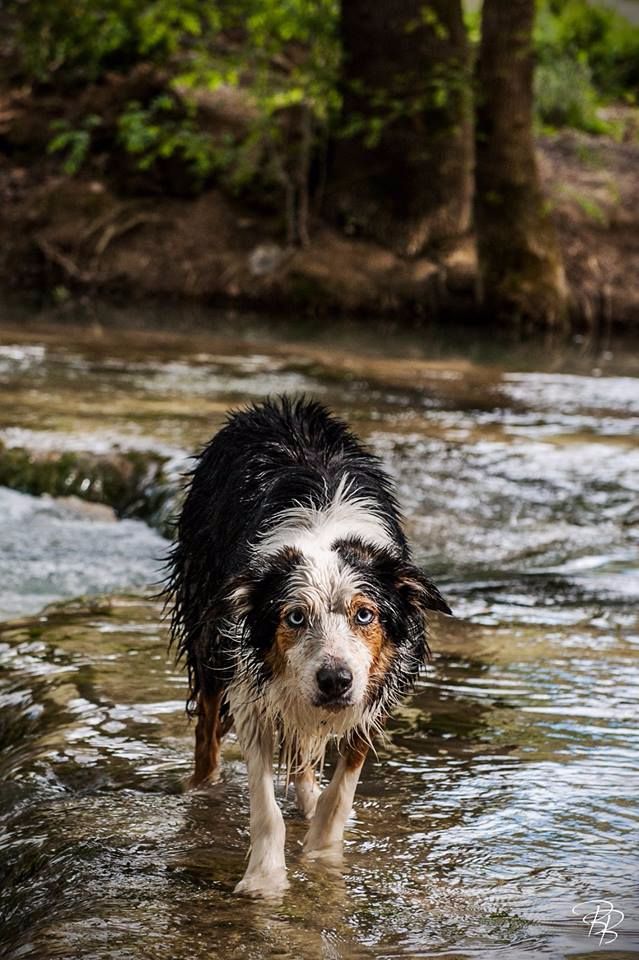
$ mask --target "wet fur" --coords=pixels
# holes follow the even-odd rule
[[[321,797],[307,839],[314,854],[340,833],[368,745],[390,710],[410,689],[427,657],[426,611],[432,609],[450,612],[435,586],[414,566],[391,484],[376,457],[367,451],[344,424],[316,402],[283,398],[234,413],[197,459],[180,517],[168,591],[172,614],[171,634],[179,657],[186,662],[189,681],[188,711],[197,715],[195,785],[215,776],[219,760],[219,741],[233,721],[249,764],[253,850],[241,892],[255,893],[283,872],[283,853],[276,852],[284,829],[267,781],[274,748],[280,750],[289,774],[296,779],[300,804],[308,816],[313,815],[317,791],[313,770],[322,761],[328,740],[338,739],[342,756],[333,781]],[[339,709],[324,709],[314,699],[315,656],[334,658],[348,655],[353,678],[352,702]],[[301,603],[311,613],[303,639],[285,623],[286,611]],[[377,612],[374,624],[355,626],[354,613],[363,603]]]

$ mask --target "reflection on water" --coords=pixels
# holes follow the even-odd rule
[[[162,450],[181,468],[185,457],[219,425],[227,407],[282,389],[313,393],[349,417],[395,474],[420,559],[438,577],[460,620],[438,619],[433,626],[434,661],[414,696],[395,716],[385,741],[366,767],[340,870],[305,864],[299,856],[304,827],[284,795],[291,887],[281,903],[247,903],[230,896],[246,852],[248,804],[244,766],[232,737],[226,745],[223,781],[206,791],[184,794],[181,785],[189,769],[192,733],[183,716],[184,682],[168,658],[158,604],[128,590],[153,576],[161,539],[139,524],[70,517],[60,505],[0,490],[7,518],[0,567],[7,610],[30,615],[1,627],[0,795],[2,944],[7,957],[176,958],[328,958],[582,956],[600,948],[572,908],[586,900],[606,898],[626,914],[609,956],[639,957],[639,730],[639,636],[637,563],[639,382],[627,352],[606,357],[493,355],[487,365],[466,352],[397,340],[396,358],[362,351],[355,334],[337,351],[326,337],[303,343],[200,336],[25,331],[0,335],[0,373],[12,400],[0,418],[0,440],[47,449],[127,448]],[[49,597],[90,592],[103,597],[60,604],[32,618],[34,592]],[[46,572],[48,589],[31,589],[37,570]]]

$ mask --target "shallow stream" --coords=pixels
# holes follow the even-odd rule
[[[619,959],[639,956],[639,361],[630,344],[505,344],[474,336],[447,339],[390,329],[292,330],[282,326],[266,337],[259,317],[167,316],[164,330],[132,329],[132,318],[102,308],[90,327],[54,326],[8,314],[0,335],[0,442],[41,451],[134,449],[162,453],[176,478],[233,406],[279,391],[311,393],[347,418],[393,473],[419,560],[439,584],[458,617],[432,624],[433,664],[366,766],[347,837],[343,868],[330,871],[300,860],[304,826],[284,795],[291,886],[281,902],[249,902],[231,896],[246,854],[248,802],[245,768],[232,737],[226,744],[223,781],[205,792],[184,793],[194,733],[184,717],[185,679],[173,668],[154,591],[167,542],[148,526],[69,502],[0,489],[2,524],[0,564],[0,803],[1,949],[4,957],[183,960],[208,957],[240,958],[577,957],[602,950]],[[583,921],[605,899],[625,916],[610,915],[607,934]]]

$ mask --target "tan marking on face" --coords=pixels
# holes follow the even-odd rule
[[[371,666],[369,674],[369,692],[374,693],[380,690],[392,663],[393,657],[393,651],[390,643],[385,642],[380,651],[378,658]]]
[[[379,619],[379,614],[376,606],[370,599],[363,595],[356,595],[352,600],[349,610],[349,617],[353,628],[363,640],[369,649],[371,656],[371,663],[369,671],[369,690],[376,691],[381,686],[392,661],[393,649]],[[374,611],[375,617],[369,625],[361,625],[354,619],[358,610],[365,607]]]
[[[287,624],[285,618],[289,610],[283,611],[278,625],[275,634],[273,646],[265,658],[271,669],[274,675],[279,675],[283,673],[287,664],[287,654],[289,650],[297,641],[299,637],[299,631]]]
[[[362,639],[370,651],[373,665],[375,664],[380,655],[386,639],[384,631],[379,619],[377,607],[370,599],[363,595],[358,594],[353,597],[348,610],[349,619],[352,627]],[[363,608],[370,609],[374,614],[374,619],[367,625],[358,624],[355,618],[358,611]]]

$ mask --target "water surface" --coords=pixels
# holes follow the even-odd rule
[[[232,737],[226,743],[223,781],[205,792],[183,793],[194,733],[183,716],[184,681],[166,653],[166,632],[151,588],[164,540],[140,523],[78,515],[67,505],[0,490],[4,521],[0,568],[4,614],[24,617],[1,626],[0,800],[4,955],[14,958],[263,958],[582,956],[603,949],[619,959],[639,956],[639,668],[637,525],[639,518],[639,367],[627,345],[504,346],[479,338],[447,343],[419,334],[361,330],[262,333],[256,318],[209,318],[197,333],[128,331],[101,324],[87,330],[30,325],[0,330],[0,373],[7,402],[0,414],[0,441],[45,450],[149,449],[164,454],[176,476],[232,406],[282,390],[313,394],[344,415],[381,456],[396,479],[418,558],[439,583],[458,617],[432,623],[433,662],[365,769],[341,869],[329,871],[299,858],[304,826],[284,794],[291,887],[281,902],[240,902],[230,894],[246,862],[248,803],[245,768]],[[604,948],[572,910],[592,899],[607,899],[626,915],[615,942]],[[85,599],[65,600],[39,612],[46,601],[85,594]]]

